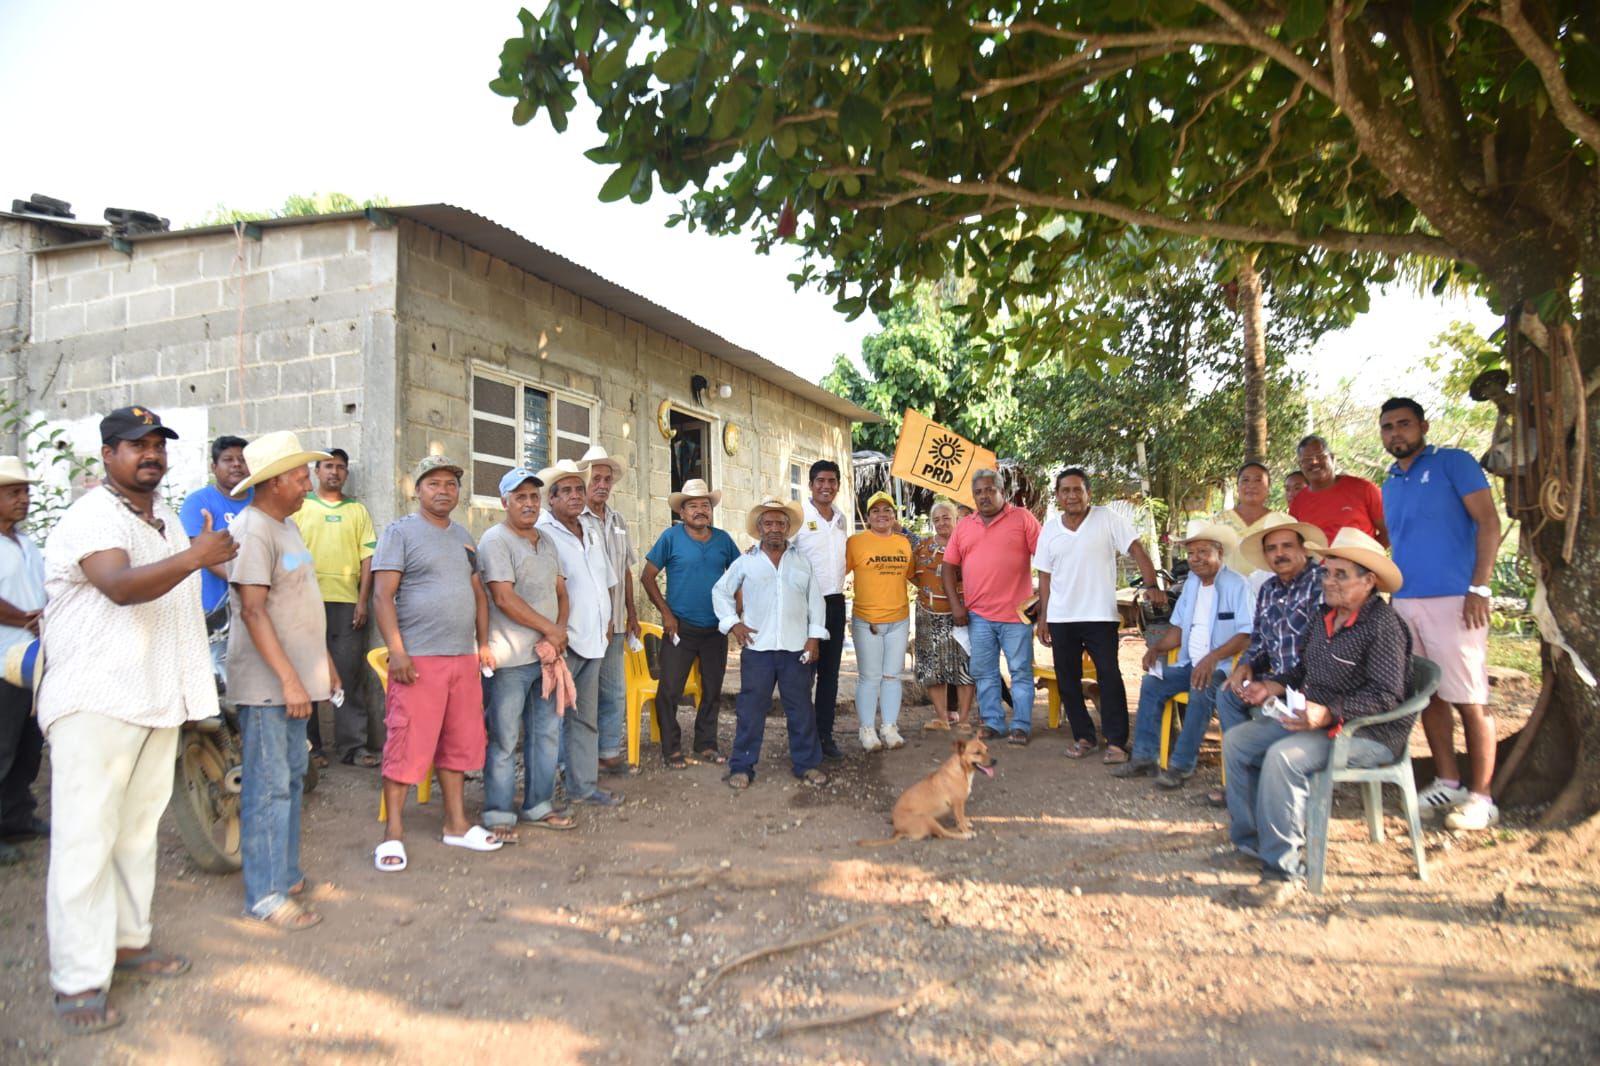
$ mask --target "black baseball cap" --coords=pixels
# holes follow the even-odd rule
[[[168,439],[178,439],[179,435],[170,428],[163,425],[159,415],[145,407],[134,405],[116,409],[103,418],[99,426],[103,444],[140,439],[155,431]]]

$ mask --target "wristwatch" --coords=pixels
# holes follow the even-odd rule
[[[1490,586],[1484,585],[1469,585],[1467,593],[1485,598],[1491,598],[1492,594],[1492,590]]]

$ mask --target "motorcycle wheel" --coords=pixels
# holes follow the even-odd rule
[[[176,766],[173,798],[176,823],[186,849],[197,866],[208,873],[225,874],[239,871],[242,863],[240,851],[240,796],[229,784],[230,775],[236,784],[240,760],[236,745],[223,733],[211,734],[185,729],[181,734]]]

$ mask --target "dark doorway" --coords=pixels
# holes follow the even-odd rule
[[[670,423],[675,433],[669,444],[671,455],[671,492],[679,492],[689,480],[702,479],[713,489],[710,468],[710,426],[707,421],[673,409],[670,413]],[[670,516],[673,523],[680,521],[675,513]]]

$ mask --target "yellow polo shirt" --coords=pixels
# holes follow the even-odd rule
[[[362,503],[347,499],[335,504],[327,503],[313,493],[308,495],[294,519],[314,560],[319,588],[324,602],[356,603],[359,591],[361,562],[374,554],[376,536],[369,513]]]

